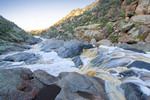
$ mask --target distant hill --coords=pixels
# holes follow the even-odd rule
[[[49,28],[45,29],[37,30],[25,31],[28,33],[34,35],[38,35],[43,31],[48,29]]]

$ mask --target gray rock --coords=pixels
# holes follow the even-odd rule
[[[29,70],[31,69],[20,68],[16,68],[14,69],[0,69],[0,99],[3,100],[30,100],[34,99],[36,95],[39,91],[44,85],[35,78],[34,79],[33,73]]]
[[[81,54],[83,51],[83,49],[87,49],[92,48],[94,47],[90,44],[86,42],[82,42],[75,40],[72,40],[65,42],[62,48],[61,46],[58,50],[58,55],[63,58],[71,58]]]
[[[37,62],[38,59],[39,61],[39,57],[37,56],[33,53],[19,53],[17,54],[13,54],[15,55],[8,56],[3,59],[4,61],[8,61],[17,62],[24,61],[24,62],[32,64]]]
[[[106,56],[100,55],[95,58],[90,62],[92,65],[92,67],[98,67],[102,65],[104,61],[110,59]]]
[[[79,98],[79,100],[98,100],[102,99],[107,100],[108,100],[108,96],[104,94],[107,92],[105,92],[105,88],[104,88],[105,86],[104,81],[98,78],[94,78],[87,75],[82,75],[75,72],[70,72],[72,73],[61,73],[59,76],[60,80],[58,82],[58,86],[60,86],[62,90],[61,90],[60,94],[56,97],[57,99],[55,100],[62,100],[70,98],[68,99],[71,100],[78,100],[78,99],[75,98]]]
[[[122,27],[122,29],[125,33],[126,32],[130,30],[134,25],[133,23],[129,23],[125,25]]]
[[[138,47],[134,46],[124,43],[117,43],[119,44],[115,44],[115,46],[122,48],[126,50],[130,50],[135,52],[144,53],[146,53],[140,48],[136,48]]]
[[[139,42],[134,46],[139,49],[140,49],[145,52],[150,52],[150,42]]]
[[[137,78],[138,74],[134,71],[132,70],[129,70],[119,73],[119,75],[125,77],[129,77],[136,76]]]
[[[34,38],[34,37],[29,35],[29,37],[26,41],[25,43],[31,45],[33,45],[41,42],[43,41],[39,38]]]
[[[145,94],[141,91],[140,86],[137,85],[133,83],[124,83],[126,84],[122,84],[121,87],[124,91],[125,92],[125,96],[127,100],[147,100],[147,98],[148,98],[146,94]]]
[[[53,50],[55,50],[62,46],[64,42],[63,40],[58,40],[50,39],[52,40],[48,40],[43,43],[41,49],[42,47],[41,51],[50,52]]]
[[[132,38],[136,38],[139,34],[139,29],[138,31],[135,27],[131,29],[128,33],[129,34],[131,34]]]
[[[123,67],[130,63],[131,61],[127,59],[123,58],[113,58],[109,60],[104,62],[101,66],[98,66],[102,69],[107,69],[112,68]]]
[[[128,60],[124,58],[110,58],[110,56],[108,55],[100,55],[95,58],[90,62],[92,67],[98,67],[102,69],[106,69],[119,67],[127,65],[129,62],[130,64],[130,60]]]
[[[135,61],[129,65],[128,64],[128,68],[135,67],[141,69],[145,69],[150,70],[150,63],[149,63],[142,61]]]
[[[40,90],[38,94],[34,100],[57,100],[55,99],[56,97],[59,93],[61,89],[59,86],[52,84],[54,85],[50,85],[46,86]],[[60,99],[59,98],[59,100],[60,100]]]
[[[78,56],[76,56],[72,61],[74,62],[76,67],[78,68],[80,65],[83,65],[83,63],[80,57]]]
[[[42,70],[39,69],[33,72],[36,78],[42,82],[43,83],[47,85],[56,84],[58,80],[58,78],[53,76]]]
[[[101,40],[98,42],[97,43],[98,46],[102,45],[111,46],[112,44],[112,42],[110,40],[104,39],[102,40]]]
[[[90,43],[95,46],[97,46],[97,43],[95,39],[91,39]]]
[[[150,26],[150,15],[136,15],[132,17],[131,20],[133,20],[135,22],[139,23]]]

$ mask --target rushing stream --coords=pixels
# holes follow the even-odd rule
[[[138,74],[130,77],[124,77],[118,73],[122,73],[121,72],[129,70],[127,67],[121,67],[127,63],[131,63],[136,60],[143,61],[150,63],[150,55],[149,53],[147,54],[138,53],[130,51],[115,47],[100,46],[99,48],[95,48],[87,50],[84,50],[82,54],[80,56],[82,60],[83,64],[83,66],[81,66],[78,68],[76,68],[74,63],[71,58],[62,58],[58,56],[56,52],[52,51],[53,52],[47,52],[41,51],[42,42],[38,44],[34,45],[33,44],[32,49],[24,51],[24,52],[33,53],[39,56],[40,58],[36,64],[27,64],[23,62],[12,62],[6,61],[2,63],[7,63],[2,65],[1,68],[5,67],[8,68],[12,67],[13,68],[18,67],[22,67],[31,69],[31,71],[34,71],[38,69],[41,69],[47,72],[52,75],[57,76],[62,72],[78,72],[84,74],[88,74],[91,76],[95,76],[105,80],[107,80],[116,85],[121,85],[122,83],[131,82],[138,84],[143,92],[148,95],[150,95],[150,71],[146,70],[147,69],[130,68],[131,71],[132,70],[134,71]],[[100,67],[93,67],[92,60],[98,56],[96,55],[98,55],[104,59],[99,66]],[[6,55],[1,55],[0,59],[2,59],[9,55],[11,55],[19,53],[20,52],[13,52]],[[107,85],[107,88],[109,88],[111,84],[109,82]],[[43,39],[43,42],[47,40],[48,39]],[[97,64],[94,65],[97,66]],[[110,91],[107,89],[106,89],[106,90]]]
[[[75,71],[79,72],[78,68],[76,68],[74,63],[69,59],[64,59],[58,56],[56,52],[52,51],[53,52],[45,52],[41,51],[41,49],[42,43],[38,43],[40,44],[36,44],[31,47],[33,48],[25,51],[23,51],[29,53],[33,53],[39,56],[40,58],[36,64],[26,64],[23,62],[7,62],[8,64],[10,63],[9,67],[10,66],[17,67],[22,67],[31,69],[31,71],[34,71],[38,69],[41,69],[51,74],[51,75],[58,76],[59,73],[62,72],[70,72]],[[5,55],[1,56],[1,59],[5,58],[7,56],[13,55],[18,53],[20,52],[15,52]],[[43,39],[43,42],[47,40],[48,39]]]

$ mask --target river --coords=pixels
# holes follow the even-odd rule
[[[114,47],[101,46],[97,48],[95,48],[88,50],[84,50],[84,51],[80,56],[82,60],[83,64],[83,66],[76,68],[74,63],[71,58],[62,58],[58,56],[56,52],[52,51],[53,52],[45,52],[41,51],[41,49],[42,43],[46,41],[48,39],[41,39],[44,41],[38,44],[32,45],[32,48],[23,52],[33,53],[39,56],[40,58],[40,60],[35,64],[27,64],[23,62],[12,62],[6,61],[1,68],[5,68],[4,67],[8,68],[12,68],[21,67],[28,68],[32,71],[34,71],[38,69],[41,69],[47,72],[52,75],[57,76],[62,72],[78,72],[82,74],[88,74],[91,76],[95,76],[111,82],[117,85],[128,82],[132,82],[138,84],[143,92],[148,95],[150,95],[150,71],[145,69],[131,68],[129,68],[139,74],[137,75],[139,76],[126,77],[120,76],[119,73],[125,71],[130,70],[126,67],[115,67],[118,63],[130,62],[131,63],[136,60],[144,61],[150,63],[150,53],[144,54],[126,50],[120,48]],[[102,63],[101,67],[92,67],[90,61],[95,58],[98,54],[98,53],[102,55],[102,57],[113,58],[121,58],[121,60],[119,59],[113,60],[115,61],[110,61],[110,59],[106,59],[105,62]],[[7,56],[19,53],[20,52],[11,52],[11,53],[3,55],[1,55],[0,59],[2,59],[6,57]],[[105,66],[106,67],[113,66],[115,66],[107,69],[103,67]],[[110,71],[115,71],[115,73],[110,73]]]

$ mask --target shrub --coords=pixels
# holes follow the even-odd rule
[[[115,24],[119,24],[121,21],[121,20],[119,20],[115,22],[117,23]]]
[[[112,35],[111,35],[107,38],[110,39],[113,43],[116,42],[117,42],[119,37],[121,37],[121,35],[116,36]]]
[[[138,28],[140,25],[141,24],[136,24],[135,28],[138,29]]]
[[[105,27],[106,25],[106,23],[102,22],[98,23],[100,24],[99,27]]]
[[[137,35],[135,39],[140,39],[141,38],[141,34],[138,35],[138,37]]]
[[[84,30],[88,30],[88,28],[86,27],[84,28],[82,29]]]
[[[114,31],[114,29],[111,25],[107,25],[106,28],[112,30],[110,31]]]
[[[137,0],[126,0],[126,4],[129,5],[133,2]]]

